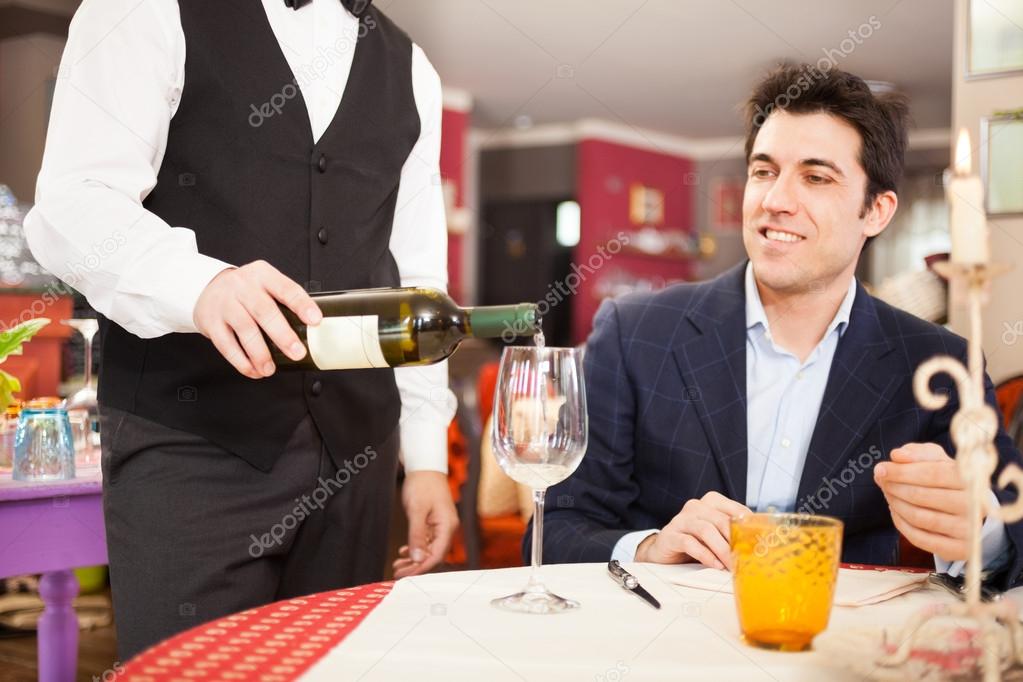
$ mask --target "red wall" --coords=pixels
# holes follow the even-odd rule
[[[442,178],[454,180],[456,188],[456,196],[455,205],[459,207],[464,206],[466,154],[466,139],[468,134],[469,120],[469,113],[445,108],[443,112],[440,166]],[[462,270],[462,262],[463,236],[448,233],[448,270],[449,278],[448,291],[457,302],[464,302],[462,297],[464,282]]]
[[[639,228],[629,223],[629,185],[638,183],[661,190],[664,194],[664,228],[691,231],[693,227],[695,177],[693,162],[689,159],[593,139],[581,141],[578,146],[577,198],[581,209],[581,226],[580,241],[574,252],[573,261],[576,266],[599,264],[592,274],[584,273],[573,301],[573,343],[583,343],[591,330],[593,317],[599,305],[597,286],[600,281],[616,272],[653,279],[663,284],[690,278],[695,271],[694,264],[684,261],[630,253],[624,250],[605,258],[600,256],[597,247],[616,237],[620,231],[632,232]]]
[[[35,305],[45,302],[44,294],[21,294],[0,292],[0,318],[5,326],[22,321],[26,311],[34,313],[30,317],[48,317],[52,322],[39,331],[37,335],[23,346],[23,355],[9,355],[3,365],[3,369],[19,379],[22,387],[16,397],[21,400],[57,395],[62,372],[62,348],[70,336],[75,333],[70,327],[60,324],[60,320],[73,317],[73,303],[70,297],[55,297],[52,303],[46,304],[41,313],[36,311]]]

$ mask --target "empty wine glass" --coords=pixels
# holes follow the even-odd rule
[[[578,607],[579,603],[550,593],[540,579],[539,570],[542,560],[544,498],[548,487],[565,479],[577,468],[585,452],[588,435],[587,411],[580,350],[572,348],[534,347],[506,347],[503,352],[495,397],[492,443],[496,459],[503,470],[513,479],[533,489],[534,505],[532,545],[532,567],[529,581],[523,591],[492,601],[493,606],[511,611],[541,614],[556,613]]]
[[[85,357],[84,370],[84,385],[65,400],[63,405],[68,412],[74,436],[74,443],[78,464],[83,467],[95,466],[99,463],[100,442],[97,392],[93,384],[92,365],[92,345],[93,339],[99,328],[97,319],[92,318],[80,318],[63,320],[62,323],[75,329],[83,336]]]

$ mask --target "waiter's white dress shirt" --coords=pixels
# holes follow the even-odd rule
[[[184,89],[186,46],[176,0],[85,0],[75,15],[58,74],[44,158],[37,185],[36,203],[24,222],[31,251],[42,265],[82,293],[96,310],[138,336],[148,339],[170,333],[197,333],[192,314],[198,298],[211,279],[225,268],[245,263],[227,263],[198,253],[194,232],[186,225],[169,225],[141,205],[155,185],[167,142],[169,125]],[[413,44],[412,81],[422,132],[402,170],[390,243],[403,286],[446,288],[446,224],[439,170],[442,100],[440,79],[421,49]],[[286,7],[283,0],[262,0],[267,19],[294,74],[307,108],[315,142],[328,126],[340,104],[351,67],[361,24],[338,0],[314,0],[297,11]],[[394,370],[402,403],[400,430],[405,469],[447,471],[447,427],[455,411],[455,398],[448,388],[446,362],[427,367]]]

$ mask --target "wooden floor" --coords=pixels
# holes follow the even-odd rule
[[[106,681],[111,682],[114,678],[114,667],[116,652],[114,628],[110,626],[87,631],[83,630],[79,635],[79,658],[77,680],[83,682],[104,681],[104,673],[110,671],[106,676]],[[9,638],[0,638],[0,682],[36,682],[38,675],[36,644],[36,638],[34,634]]]

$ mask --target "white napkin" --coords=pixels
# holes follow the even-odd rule
[[[834,605],[853,607],[879,603],[910,591],[927,582],[927,573],[885,569],[859,569],[839,568]],[[690,566],[658,566],[657,573],[676,585],[731,594],[733,590],[732,574],[726,570],[709,568],[694,569]]]
[[[1003,598],[1010,598],[1020,607],[1019,620],[1023,623],[1023,586],[1019,586],[1008,590],[1003,594]]]

